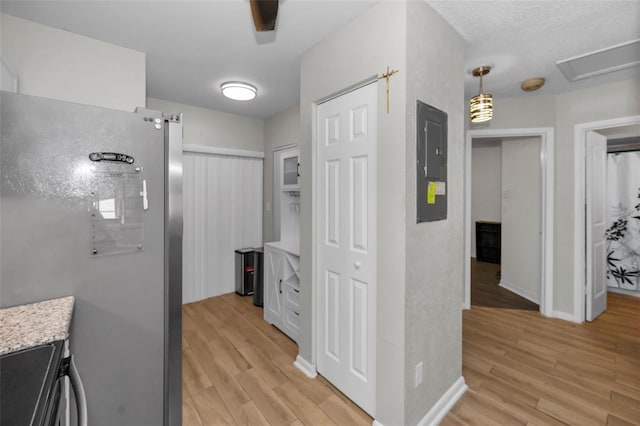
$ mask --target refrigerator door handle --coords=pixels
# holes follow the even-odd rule
[[[140,195],[143,199],[143,208],[144,210],[148,210],[148,206],[147,189],[147,183],[145,178],[142,182],[142,192],[140,192]]]
[[[73,356],[71,356],[70,362],[69,375],[70,381],[72,386],[76,401],[77,416],[78,422],[78,426],[88,426],[88,414],[86,396],[83,384],[75,364]]]

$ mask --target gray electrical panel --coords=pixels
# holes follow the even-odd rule
[[[417,223],[434,221],[446,219],[447,213],[447,113],[417,100],[417,172],[416,176],[417,184]]]

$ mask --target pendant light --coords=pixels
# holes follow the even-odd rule
[[[493,118],[492,101],[492,94],[483,94],[483,76],[489,73],[492,68],[488,66],[480,66],[472,71],[473,76],[480,77],[480,89],[479,94],[470,99],[470,113],[471,121],[476,123],[488,121]]]

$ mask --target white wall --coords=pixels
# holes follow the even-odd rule
[[[183,113],[184,144],[192,144],[215,147],[246,150],[264,152],[264,120],[256,118],[223,112],[154,98],[147,98],[147,107],[169,113]]]
[[[576,124],[636,115],[640,114],[640,79],[633,79],[570,92],[559,95],[535,95],[509,99],[495,99],[494,119],[482,127],[496,129],[544,127],[555,127],[555,170],[554,251],[554,287],[553,310],[572,316],[576,311],[574,304],[574,216],[574,133]]]
[[[0,15],[1,54],[18,77],[19,93],[127,111],[132,111],[139,106],[145,107],[146,85],[146,62],[145,54],[62,30],[42,25],[5,14]]]
[[[502,233],[501,285],[506,288],[536,303],[540,303],[541,285],[541,191],[540,152],[541,141],[539,137],[530,138],[504,138],[502,145]]]
[[[274,219],[273,168],[273,149],[282,146],[300,143],[300,119],[299,106],[297,105],[289,109],[265,120],[264,137],[264,190],[263,230],[265,242],[278,240],[279,234],[274,227]]]
[[[473,139],[472,144],[471,217],[471,256],[476,258],[476,238],[475,225],[476,221],[492,221],[501,222],[501,216],[502,152],[500,140]]]

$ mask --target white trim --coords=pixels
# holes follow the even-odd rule
[[[463,377],[461,375],[453,384],[427,413],[417,424],[417,426],[437,426],[448,413],[453,406],[462,396],[468,388]]]
[[[500,280],[499,286],[520,296],[534,303],[539,304],[539,299],[540,300],[539,296],[534,294],[527,290],[523,289],[516,285],[510,282],[504,280]]]
[[[470,268],[471,248],[471,166],[472,140],[477,138],[537,136],[541,138],[540,160],[541,166],[541,205],[542,236],[541,241],[541,286],[540,309],[541,314],[545,316],[552,316],[554,284],[553,280],[554,240],[554,158],[555,154],[554,143],[554,128],[545,128],[492,129],[472,130],[466,131],[465,154],[465,268],[464,274],[465,278],[463,309],[469,309],[471,300]]]
[[[358,82],[352,85],[342,89],[329,95],[319,99],[314,103],[317,106],[342,96],[378,81],[379,79],[378,75],[376,74]]]
[[[617,294],[624,295],[632,297],[639,297],[640,299],[640,291],[636,290],[629,290],[620,288],[612,287],[608,287],[606,291]]]
[[[247,150],[227,148],[207,146],[195,144],[183,144],[183,152],[187,152],[204,154],[208,154],[241,157],[264,158],[264,152]]]
[[[579,323],[583,321],[578,321],[575,315],[559,311],[553,311],[552,317],[555,318],[567,321]]]
[[[316,366],[310,363],[306,360],[300,355],[298,354],[293,364],[296,368],[304,373],[308,377],[312,379],[316,378],[317,376]]]
[[[585,174],[585,164],[586,158],[585,149],[587,132],[636,124],[640,124],[640,115],[636,115],[607,120],[576,124],[574,132],[574,299],[573,304],[574,322],[585,322],[585,283],[586,254],[585,247],[586,236],[585,229],[585,193],[586,189]]]
[[[273,148],[273,152],[275,152],[292,148],[299,146],[295,143],[290,143],[290,144],[279,146]]]

